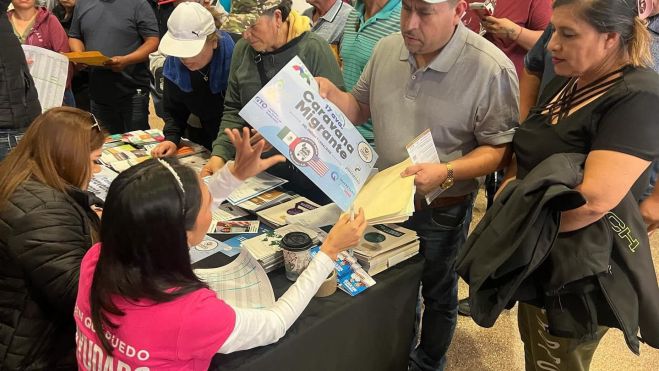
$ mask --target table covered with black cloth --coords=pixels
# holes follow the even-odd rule
[[[358,370],[363,371],[396,371],[407,370],[408,358],[414,331],[415,311],[423,262],[421,256],[416,256],[374,277],[377,283],[354,298],[337,289],[337,293],[325,298],[313,298],[308,306],[282,339],[275,344],[230,354],[218,354],[213,359],[210,370],[255,371],[273,370],[290,371]],[[292,283],[285,278],[284,268],[269,273],[275,295],[278,299]],[[194,264],[194,268],[212,268],[227,264],[231,258],[219,253]]]

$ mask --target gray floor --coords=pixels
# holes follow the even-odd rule
[[[489,329],[479,327],[469,318],[460,316],[455,335],[449,353],[447,370],[465,371],[488,370],[496,371],[511,370],[524,370],[524,357],[522,344],[519,338],[517,323],[517,311],[514,307],[513,310],[505,312],[498,320],[494,327]],[[614,371],[659,370],[659,351],[642,344],[640,357],[635,355],[627,348],[621,332],[613,328],[605,335],[596,352],[591,367],[591,371]],[[651,241],[655,270],[659,269],[659,231],[652,236]],[[482,191],[477,200],[474,211],[474,222],[471,227],[482,217],[486,204]],[[467,285],[461,280],[459,290],[459,298],[465,297],[469,294]]]

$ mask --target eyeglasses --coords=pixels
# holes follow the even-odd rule
[[[93,113],[90,113],[90,114],[93,124],[91,127],[92,129],[95,128],[100,132],[101,132],[101,128],[98,121]]]

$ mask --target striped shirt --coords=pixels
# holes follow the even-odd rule
[[[343,74],[346,91],[350,91],[357,82],[372,53],[375,46],[379,40],[400,30],[400,22],[401,0],[391,0],[378,12],[364,22],[364,4],[362,0],[358,0],[353,11],[348,16],[340,49],[340,53],[343,63]],[[371,120],[357,127],[360,132],[370,144],[374,145],[374,135]]]

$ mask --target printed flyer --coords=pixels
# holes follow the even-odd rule
[[[262,134],[264,138],[297,167],[322,190],[344,211],[348,210],[357,194],[369,176],[378,156],[350,121],[330,102],[320,97],[315,79],[299,58],[295,57],[256,94],[239,113],[243,118]]]

